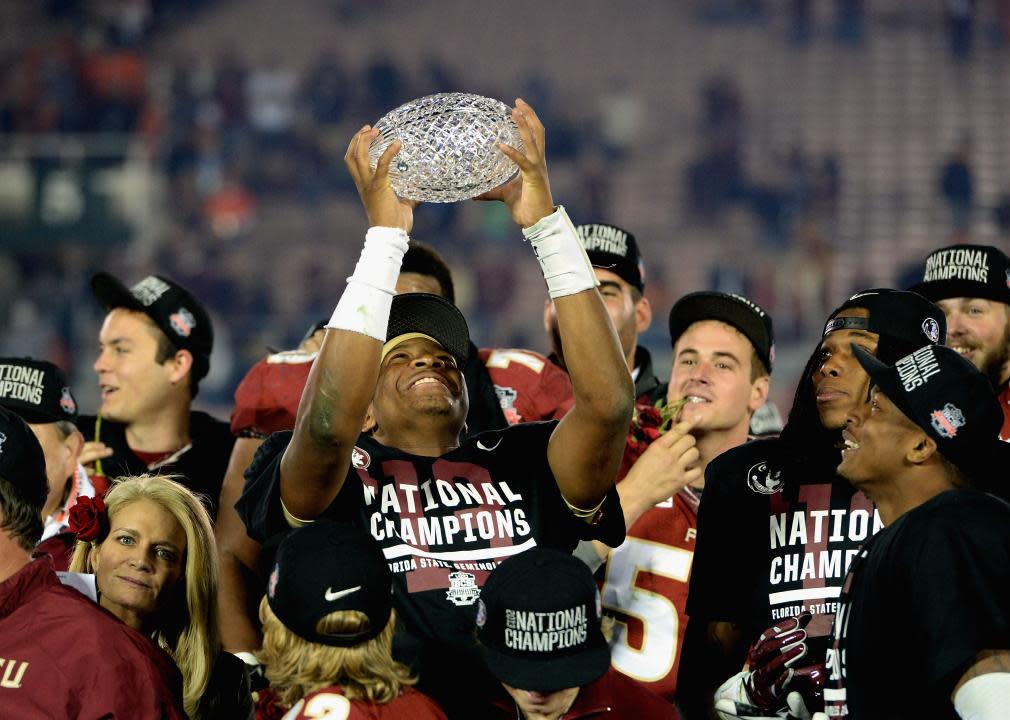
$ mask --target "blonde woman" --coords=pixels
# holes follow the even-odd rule
[[[259,720],[270,720],[278,716],[277,708],[291,708],[284,720],[325,717],[382,719],[445,720],[445,715],[432,700],[411,687],[415,682],[406,666],[392,659],[391,648],[395,619],[392,610],[392,579],[382,551],[363,529],[324,519],[294,531],[281,543],[260,610],[264,641],[259,656],[266,666],[272,692],[261,694],[257,716]]]
[[[252,702],[243,665],[237,658],[222,652],[217,624],[217,557],[212,526],[207,510],[190,490],[167,476],[148,475],[118,479],[103,501],[82,504],[71,517],[71,528],[78,536],[70,571],[95,574],[99,604],[129,626],[150,636],[172,656],[183,675],[183,707],[192,720],[247,718],[252,716]]]

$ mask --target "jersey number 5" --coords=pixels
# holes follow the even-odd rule
[[[333,693],[320,693],[309,698],[307,702],[303,699],[284,717],[303,718],[317,720],[345,720],[350,716],[351,705],[347,698],[341,695]],[[305,703],[300,713],[296,712],[301,704]]]
[[[628,538],[622,545],[612,552],[602,590],[602,605],[619,616],[637,618],[643,627],[640,647],[633,646],[629,640],[627,622],[616,621],[611,642],[612,664],[620,672],[641,682],[658,682],[669,674],[675,662],[678,643],[679,621],[678,608],[663,594],[646,589],[639,584],[639,577],[644,574],[656,575],[683,583],[688,583],[693,557],[692,551],[661,544]]]

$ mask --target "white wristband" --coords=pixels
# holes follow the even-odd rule
[[[408,247],[408,234],[400,228],[373,227],[368,230],[365,243],[354,271],[326,327],[357,332],[385,342],[392,299],[403,256]]]
[[[523,229],[524,237],[531,243],[541,265],[550,296],[556,298],[574,294],[595,287],[599,284],[583,245],[563,206],[558,206],[555,212],[543,218],[530,228]]]
[[[965,720],[992,720],[1005,717],[1010,699],[1010,673],[1002,672],[994,672],[981,675],[971,679],[959,688],[953,699],[955,709],[959,716]]]

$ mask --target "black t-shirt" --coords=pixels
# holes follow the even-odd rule
[[[883,525],[870,500],[835,474],[832,461],[812,462],[779,438],[757,440],[727,451],[709,464],[698,517],[697,539],[686,610],[692,622],[727,621],[739,624],[748,643],[754,641],[760,633],[777,622],[808,609],[814,616],[807,628],[810,654],[804,664],[822,661],[827,649],[838,597],[845,574],[860,546]]]
[[[182,476],[181,481],[187,488],[200,495],[212,518],[216,517],[220,493],[235,439],[230,431],[229,424],[200,411],[192,411],[190,415],[190,445],[150,468],[129,446],[126,437],[126,425],[103,418],[98,432],[96,432],[96,416],[80,416],[77,425],[87,441],[98,440],[111,448],[114,454],[100,461],[106,478],[143,474],[155,471]]]
[[[982,649],[1010,649],[1010,505],[977,490],[964,489],[944,492],[899,518],[863,547],[846,580],[835,627],[834,646],[830,652],[825,700],[829,717],[875,718],[957,718],[949,694]]]
[[[571,552],[580,539],[598,539],[616,547],[624,538],[623,512],[615,489],[607,496],[599,523],[593,526],[576,518],[565,505],[547,459],[547,445],[557,421],[517,425],[469,438],[458,448],[438,458],[416,456],[381,444],[364,434],[360,437],[343,487],[322,516],[362,524],[381,545],[392,572],[398,622],[394,654],[421,673],[422,689],[443,704],[461,700],[487,680],[472,637],[479,591],[492,570],[506,558],[538,545]],[[292,433],[277,433],[265,442],[249,470],[244,493],[236,507],[251,537],[261,541],[287,529],[279,501],[280,459]]]

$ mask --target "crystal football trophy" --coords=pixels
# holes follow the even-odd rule
[[[511,117],[511,108],[498,100],[467,93],[441,93],[413,100],[387,113],[374,126],[380,133],[368,149],[372,168],[389,145],[399,138],[403,146],[390,165],[390,178],[393,189],[401,198],[430,202],[454,202],[475,197],[508,181],[518,170],[517,165],[500,151],[497,143],[505,143],[523,152],[524,147],[517,127]]]

